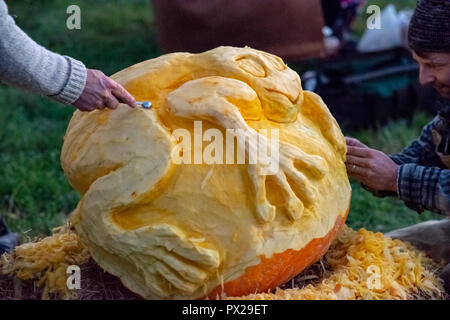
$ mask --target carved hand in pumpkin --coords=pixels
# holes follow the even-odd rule
[[[239,104],[247,107],[253,103],[255,107],[244,110],[244,116],[251,119],[260,119],[262,111],[260,105],[254,101],[259,101],[257,93],[242,81],[214,76],[210,76],[187,82],[167,96],[167,107],[175,116],[193,119],[207,120],[223,128],[230,129],[240,129],[249,139],[249,143],[244,144],[246,152],[257,154],[259,150],[254,143],[268,138],[263,136],[248,125],[240,111],[242,108]],[[307,154],[297,147],[281,141],[279,153],[280,158],[272,161],[279,161],[280,170],[274,173],[274,180],[281,189],[286,214],[293,220],[299,219],[304,210],[304,204],[313,206],[317,191],[304,174],[294,166],[294,162],[309,171],[316,178],[322,178],[326,172],[326,162],[319,156]],[[261,165],[255,164],[249,164],[248,169],[257,205],[256,213],[263,222],[272,222],[275,216],[276,207],[267,200],[266,181],[267,175],[262,174]],[[268,150],[267,156],[273,156],[274,151]],[[270,142],[265,142],[264,145],[270,146]]]
[[[117,110],[95,111],[89,114],[75,113],[68,128],[62,152],[62,166],[70,182],[83,196],[71,219],[77,231],[88,245],[95,260],[107,271],[118,276],[127,287],[146,298],[198,298],[223,291],[232,296],[268,290],[284,282],[318,259],[326,250],[345,220],[351,191],[345,168],[345,141],[336,122],[318,96],[302,90],[299,77],[276,56],[248,48],[220,47],[201,54],[175,53],[144,62],[123,70],[112,77],[141,101],[153,101],[153,110],[125,108],[122,104]],[[263,134],[262,129],[279,129],[279,170],[271,175],[262,174],[260,163],[243,165],[197,164],[174,164],[170,154],[179,142],[173,136],[173,131],[180,128],[193,132],[193,121],[203,120],[204,129],[241,129],[247,136],[267,141],[268,147],[272,138]],[[255,151],[256,146],[251,143],[242,146],[247,154]]]

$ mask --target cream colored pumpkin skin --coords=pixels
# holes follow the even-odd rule
[[[332,229],[338,217],[346,214],[351,191],[345,168],[345,140],[336,122],[321,99],[313,93],[302,90],[299,76],[275,56],[249,48],[220,47],[200,54],[176,53],[139,63],[112,76],[139,100],[153,102],[152,110],[132,109],[124,105],[113,111],[107,110],[74,114],[66,133],[61,159],[63,168],[70,182],[83,196],[72,217],[76,230],[87,243],[94,258],[107,271],[118,276],[127,287],[145,298],[160,299],[200,298],[222,282],[228,282],[241,276],[246,268],[259,263],[262,255],[268,257],[289,249],[300,250],[315,238],[321,238]],[[280,141],[280,170],[276,175],[260,176],[256,165],[239,165],[173,164],[171,152],[178,142],[171,133],[180,127],[192,132],[194,120],[203,120],[203,129],[216,128],[225,133],[225,129],[240,128],[257,135],[259,129],[278,129]]]

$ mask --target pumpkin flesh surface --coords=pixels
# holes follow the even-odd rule
[[[87,113],[75,112],[66,132],[61,158],[62,166],[72,186],[81,193],[82,198],[70,219],[77,232],[89,248],[92,256],[103,269],[119,277],[127,288],[147,299],[193,299],[215,294],[219,286],[233,287],[233,280],[251,277],[249,272],[259,279],[231,292],[242,294],[274,288],[320,258],[335,236],[348,211],[351,190],[344,165],[346,149],[345,140],[338,125],[318,95],[302,90],[299,76],[278,57],[249,48],[220,47],[200,54],[173,53],[132,66],[112,76],[140,101],[152,101],[152,110],[133,109],[121,104],[117,110],[104,110]],[[176,133],[179,128],[191,134],[194,147],[197,121],[201,121],[201,135],[212,128],[225,137],[228,129],[238,129],[250,136],[271,140],[270,130],[277,129],[279,150],[279,171],[270,175],[261,175],[257,164],[210,164],[206,163],[176,164],[171,154],[181,142]],[[280,275],[262,270],[280,259],[280,253],[289,256],[286,274]],[[248,144],[242,150],[248,157],[253,145]],[[208,148],[210,142],[202,142],[201,152]],[[194,157],[194,148],[184,156]],[[224,151],[227,147],[225,139],[222,142]]]

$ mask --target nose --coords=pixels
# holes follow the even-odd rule
[[[419,71],[419,82],[423,85],[429,84],[434,82],[435,80],[435,78],[432,73],[429,67],[420,64]]]

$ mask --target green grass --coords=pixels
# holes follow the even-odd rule
[[[40,234],[48,234],[51,228],[62,224],[78,202],[79,196],[69,185],[61,169],[59,158],[65,130],[73,112],[73,107],[60,105],[42,97],[0,85],[0,215],[4,216],[11,229],[31,237]],[[100,69],[106,74],[111,74],[138,62],[155,57],[161,54],[156,44],[152,11],[148,0],[112,0],[82,1],[43,0],[37,1],[25,0],[20,2],[14,1],[7,1],[10,13],[16,16],[16,23],[32,38],[47,48],[65,55],[69,55],[84,62],[88,68]],[[81,30],[67,30],[66,25],[66,8],[73,3],[81,7]]]
[[[72,210],[78,199],[76,192],[71,189],[62,173],[59,163],[59,158],[62,139],[67,123],[73,111],[70,107],[63,107],[50,103],[46,99],[22,93],[12,89],[1,88],[0,95],[0,191],[0,212],[5,215],[13,230],[23,232],[32,229],[31,235],[41,232],[47,232],[50,228],[62,223],[66,213]]]
[[[4,216],[11,229],[29,237],[39,234],[48,234],[51,228],[61,225],[79,201],[79,195],[69,186],[60,166],[59,156],[65,130],[74,110],[71,106],[62,106],[42,97],[0,85],[0,214]],[[88,67],[100,69],[109,75],[135,63],[160,55],[155,39],[153,14],[148,0],[86,0],[80,1],[54,0],[7,1],[11,14],[15,14],[17,24],[39,43],[50,49],[83,61]],[[354,182],[352,206],[348,221],[351,227],[364,227],[374,230],[385,231],[437,217],[428,213],[420,216],[406,208],[401,202],[391,199],[376,199]],[[392,123],[377,130],[368,130],[352,134],[371,146],[377,147],[389,152],[398,151],[419,134],[421,127],[430,117],[418,114],[410,124],[402,121]],[[72,4],[80,5],[82,13],[82,29],[70,31],[65,27],[67,18],[66,7]]]

